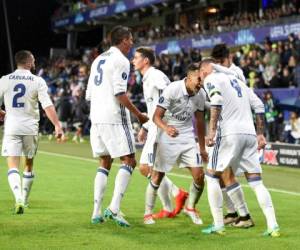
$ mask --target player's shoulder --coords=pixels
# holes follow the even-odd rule
[[[166,87],[163,92],[164,93],[168,95],[173,97],[177,97],[181,92],[182,87],[181,85],[182,81],[172,81],[174,82],[169,82],[171,83],[167,86]]]
[[[214,72],[210,74],[205,78],[204,82],[204,86],[206,87],[210,87],[208,86],[219,84],[219,83],[224,81],[225,78],[226,80],[226,75],[224,73],[220,72]]]
[[[166,74],[162,71],[158,69],[154,68],[153,67],[150,73],[150,78],[156,81],[158,82],[156,83],[166,83],[168,86],[170,83],[170,81]]]

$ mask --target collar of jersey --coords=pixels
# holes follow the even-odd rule
[[[185,81],[186,78],[185,77],[182,81],[181,79],[180,85],[181,83],[182,89],[184,96],[191,97],[188,93],[186,88]]]
[[[142,79],[143,82],[146,80],[151,71],[155,69],[155,68],[151,66],[150,68],[149,66],[149,68],[144,75]]]

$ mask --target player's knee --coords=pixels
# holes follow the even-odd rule
[[[194,181],[197,185],[203,185],[204,183],[204,176],[205,176],[203,171],[200,171],[196,173],[198,174],[193,177]]]
[[[143,176],[148,177],[150,173],[150,168],[147,166],[149,165],[141,164],[139,167],[140,172]]]
[[[151,175],[151,180],[154,184],[159,185],[160,185],[161,182],[165,174],[166,173],[153,171]]]

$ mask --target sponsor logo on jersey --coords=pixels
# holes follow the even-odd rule
[[[122,79],[125,80],[127,79],[127,75],[124,71],[122,74]]]
[[[159,99],[159,103],[162,104],[164,101],[164,97],[162,95]]]

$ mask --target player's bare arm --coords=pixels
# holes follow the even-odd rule
[[[147,138],[147,130],[143,127],[141,127],[137,136],[139,142],[144,143],[145,143],[145,142]]]
[[[135,115],[141,124],[142,124],[146,123],[149,119],[149,118],[138,110],[135,105],[133,105],[126,94],[125,92],[124,94],[116,96],[116,97],[121,104],[126,107],[129,111]]]
[[[258,150],[262,149],[267,145],[266,140],[264,136],[264,114],[256,114],[256,129],[258,145]]]
[[[178,130],[174,127],[167,124],[162,120],[164,116],[166,110],[161,107],[157,106],[155,112],[153,116],[153,121],[156,125],[167,133],[170,137],[174,137],[178,136]]]
[[[200,149],[200,154],[204,163],[208,162],[208,154],[205,147],[205,119],[204,112],[202,111],[196,111],[194,114],[196,122],[196,132],[198,137],[198,141]]]
[[[0,121],[4,121],[5,116],[6,112],[4,110],[0,109]]]
[[[222,108],[218,106],[211,106],[210,111],[211,118],[210,116],[210,118],[209,131],[206,142],[207,146],[213,146],[215,143],[215,137],[217,128],[217,124],[219,119]]]
[[[53,105],[49,106],[44,109],[47,116],[52,123],[55,127],[55,135],[59,140],[63,135],[63,131],[61,125],[57,116],[57,114]]]

